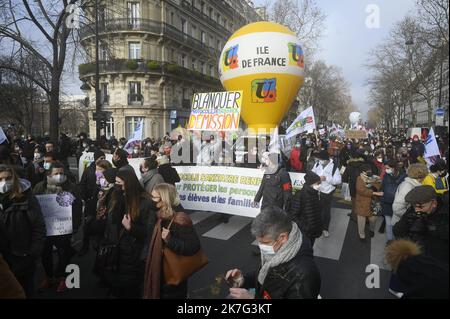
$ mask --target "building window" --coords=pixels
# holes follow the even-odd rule
[[[226,29],[227,25],[227,19],[225,18],[223,18],[223,25]]]
[[[137,103],[141,104],[143,101],[142,95],[141,92],[141,83],[139,82],[129,82],[129,89],[128,100],[128,104],[133,104]]]
[[[185,68],[187,67],[187,59],[186,54],[182,54],[181,57],[181,66]]]
[[[174,14],[175,13],[171,12],[170,17],[171,25],[173,26],[175,24],[174,21]]]
[[[210,64],[209,67],[209,74],[212,78],[213,77],[215,76],[214,72],[214,68],[212,64]]]
[[[214,45],[214,40],[213,36],[210,36],[209,46],[213,47]]]
[[[187,34],[187,21],[185,19],[181,19],[181,29],[182,33]]]
[[[108,53],[107,46],[103,44],[102,46],[101,44],[100,51],[100,57],[99,57],[101,61],[107,61],[108,59]]]
[[[174,62],[176,61],[175,56],[175,50],[173,49],[171,49],[171,60],[169,61]]]
[[[131,139],[133,136],[135,131],[138,126],[138,125],[142,123],[143,126],[142,131],[145,132],[145,122],[144,117],[126,117],[126,133],[127,139]]]
[[[205,2],[203,1],[201,1],[200,8],[201,11],[204,15],[205,11],[204,13],[205,6]]]
[[[196,59],[194,58],[192,58],[192,65],[191,63],[192,70],[196,70]]]
[[[206,74],[206,66],[205,62],[201,62],[201,72],[202,74]]]
[[[219,25],[220,23],[220,14],[218,13],[216,13],[216,20]]]
[[[101,83],[100,86],[100,96],[101,104],[109,104],[108,84],[109,83]]]
[[[211,6],[209,9],[209,15],[210,19],[213,19],[213,9]]]
[[[138,2],[128,2],[127,4],[127,8],[128,24],[129,28],[134,29],[139,27],[140,19],[140,3]]]
[[[196,39],[197,34],[197,30],[196,26],[192,25],[191,29],[191,33],[193,38]]]
[[[222,50],[221,41],[219,40],[217,40],[217,48],[220,52]]]
[[[206,42],[206,33],[203,31],[201,31],[201,41],[204,45]]]
[[[111,117],[107,120],[105,130],[105,134],[108,140],[109,139],[115,134],[114,131],[114,119]]]
[[[129,59],[141,59],[141,44],[138,42],[129,42]]]

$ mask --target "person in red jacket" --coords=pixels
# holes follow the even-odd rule
[[[301,171],[303,167],[303,163],[300,159],[301,153],[301,146],[300,141],[297,141],[294,148],[292,149],[289,160],[290,166],[293,171],[297,172],[301,172]]]

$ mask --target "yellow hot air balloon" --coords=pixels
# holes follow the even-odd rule
[[[263,131],[268,132],[277,126],[291,106],[300,88],[304,82],[304,55],[298,39],[294,33],[284,26],[270,22],[256,22],[245,26],[238,30],[229,38],[222,51],[219,62],[219,72],[221,82],[228,91],[243,91],[243,98],[241,110],[241,116],[247,124],[250,131],[257,132]]]

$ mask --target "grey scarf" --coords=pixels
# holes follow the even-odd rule
[[[302,242],[302,235],[296,223],[292,222],[292,229],[289,235],[288,241],[277,251],[275,255],[267,255],[261,254],[261,262],[262,266],[259,272],[258,277],[258,282],[262,285],[270,269],[279,265],[287,262],[294,258],[297,254],[300,249]]]

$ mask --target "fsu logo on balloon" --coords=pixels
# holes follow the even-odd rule
[[[268,103],[276,101],[276,78],[272,78],[270,79],[256,79],[251,82],[252,90],[252,102],[257,103]]]
[[[291,65],[295,65],[299,67],[304,68],[304,54],[302,49],[301,46],[295,43],[290,43],[288,44],[289,52],[289,64]]]
[[[237,52],[238,52],[239,45],[236,45],[232,47],[225,51],[224,56],[223,64],[224,66],[223,70],[226,71],[230,69],[234,69],[238,68],[238,56]]]

